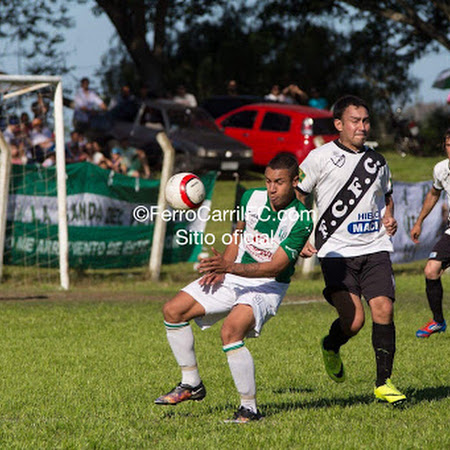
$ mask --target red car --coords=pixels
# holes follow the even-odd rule
[[[286,152],[295,154],[300,164],[311,150],[325,143],[338,138],[338,133],[334,126],[333,116],[330,111],[312,108],[305,106],[276,103],[261,103],[247,105],[234,110],[216,119],[216,123],[227,135],[240,141],[253,149],[253,164],[264,166],[278,153]]]

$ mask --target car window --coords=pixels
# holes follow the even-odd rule
[[[141,125],[144,125],[150,128],[157,129],[163,129],[164,125],[163,117],[161,111],[155,108],[146,107],[142,115],[141,120]]]
[[[330,118],[314,118],[313,121],[313,134],[316,135],[333,135],[338,133],[334,125],[334,120],[331,116]]]
[[[209,114],[201,108],[192,108],[181,109],[178,108],[174,109],[169,109],[167,112],[169,120],[169,126],[170,130],[174,130],[182,128],[207,129],[210,131],[219,131],[217,126]]]
[[[230,116],[222,122],[222,127],[230,127],[248,129],[252,129],[254,124],[257,113],[257,111],[241,111],[237,113]]]
[[[287,132],[290,130],[291,120],[290,116],[283,114],[275,113],[271,112],[267,112],[264,117],[260,128],[261,130],[270,131]]]

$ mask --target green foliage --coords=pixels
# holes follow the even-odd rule
[[[420,131],[424,142],[423,149],[423,155],[444,155],[443,146],[443,137],[446,130],[450,128],[450,117],[449,110],[444,107],[433,110],[430,114],[429,113],[421,124]]]
[[[9,45],[4,47],[7,52],[19,44],[20,51],[27,61],[26,71],[33,74],[57,74],[66,73],[70,68],[66,66],[65,55],[60,49],[60,44],[64,41],[63,30],[74,26],[74,22],[68,13],[67,2],[62,0],[41,1],[19,0],[0,1],[0,38]]]

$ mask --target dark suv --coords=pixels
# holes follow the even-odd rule
[[[175,165],[176,171],[186,171],[199,172],[207,170],[232,171],[238,171],[248,168],[252,163],[252,150],[247,146],[221,132],[209,114],[201,108],[193,108],[184,106],[168,100],[149,100],[142,103],[133,122],[115,121],[111,131],[112,138],[120,140],[126,138],[131,144],[144,150],[148,156],[151,163],[156,164],[161,161],[162,152],[156,140],[156,136],[159,131],[165,131],[171,141],[176,152]]]

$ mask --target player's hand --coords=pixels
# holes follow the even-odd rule
[[[303,248],[300,253],[300,256],[303,258],[308,258],[312,256],[317,253],[317,249],[308,241]]]
[[[228,261],[223,258],[222,254],[217,251],[214,247],[210,247],[214,255],[213,257],[205,258],[200,261],[198,268],[199,273],[214,272],[217,274],[223,274],[228,272],[233,262]]]
[[[211,272],[206,274],[199,280],[199,284],[202,286],[213,286],[222,283],[225,277],[225,274],[218,274],[214,272]]]
[[[383,217],[382,222],[389,236],[392,236],[396,233],[397,229],[397,222],[395,218],[393,217],[385,217],[387,216]]]
[[[421,233],[421,225],[418,223],[416,223],[412,228],[410,234],[410,236],[412,240],[415,244],[418,244],[419,242],[419,237]]]

